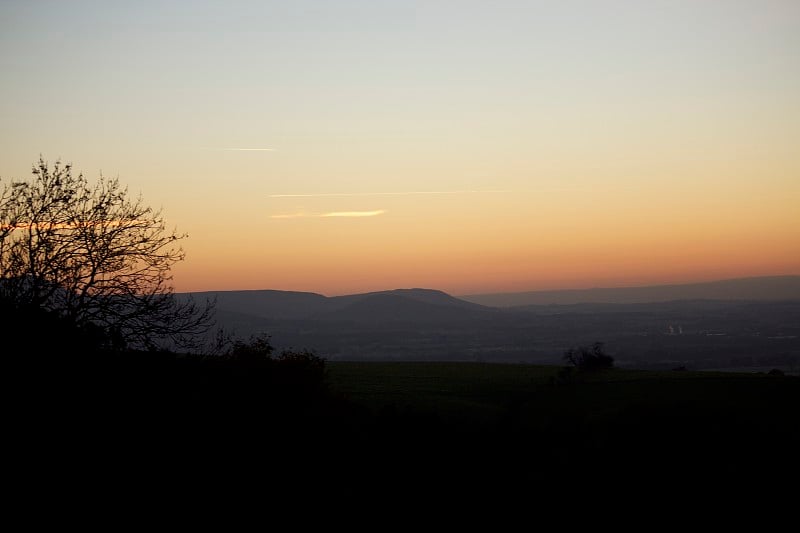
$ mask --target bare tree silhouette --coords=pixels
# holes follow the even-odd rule
[[[101,177],[93,185],[81,174],[73,175],[71,166],[56,162],[51,169],[42,157],[33,168],[33,178],[28,181],[11,181],[0,190],[0,297],[20,308],[45,310],[78,327],[102,328],[108,346],[152,349],[167,344],[187,346],[212,326],[213,302],[202,304],[190,300],[176,299],[171,283],[171,267],[186,257],[178,242],[188,235],[167,229],[162,213],[144,204],[141,197],[131,199],[118,180]]]

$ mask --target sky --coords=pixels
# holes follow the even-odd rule
[[[0,180],[26,179],[39,156],[68,163],[91,179],[101,174],[116,177],[189,237],[183,243],[187,258],[173,269],[176,291],[267,289],[313,291],[328,295],[422,286],[459,294],[676,283],[760,275],[800,274],[800,2],[795,0],[421,1],[25,1],[5,0],[0,3]]]

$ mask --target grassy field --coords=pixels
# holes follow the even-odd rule
[[[504,364],[448,363],[362,363],[330,362],[327,376],[332,389],[397,428],[410,428],[417,441],[427,439],[445,427],[449,445],[475,437],[477,443],[470,450],[492,449],[494,453],[519,458],[537,456],[555,469],[602,465],[603,475],[617,471],[636,474],[642,464],[663,474],[712,472],[737,478],[759,479],[765,464],[779,465],[779,469],[797,469],[796,451],[800,445],[800,377],[718,372],[609,370],[559,380],[560,367]],[[405,433],[397,430],[392,438],[404,438]],[[542,469],[532,469],[528,473],[538,475]]]
[[[756,412],[764,413],[788,411],[800,393],[800,378],[789,376],[771,376],[763,373],[654,371],[613,369],[585,375],[565,383],[559,383],[557,377],[562,367],[520,364],[392,362],[330,362],[328,366],[328,379],[332,388],[350,399],[375,411],[389,407],[398,410],[435,413],[445,419],[469,419],[476,422],[489,421],[508,411],[509,407],[525,404],[540,411],[544,408],[565,414],[580,410],[593,417],[628,409],[693,407],[708,411],[736,410],[741,414]],[[547,405],[536,407],[537,400]]]
[[[432,413],[449,420],[469,420],[476,423],[492,421],[505,410],[509,401],[548,383],[556,374],[559,368],[544,366],[467,363],[429,363],[335,362],[329,364],[329,381],[333,390],[344,395],[354,402],[368,407],[374,412],[387,408],[393,408],[400,412]]]

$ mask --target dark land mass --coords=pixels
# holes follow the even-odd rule
[[[494,501],[524,503],[543,491],[559,499],[571,491],[613,491],[613,498],[679,485],[682,503],[726,489],[739,495],[774,490],[796,480],[800,422],[795,409],[800,403],[800,378],[773,374],[632,371],[616,369],[587,373],[548,366],[459,363],[326,363],[313,358],[291,359],[208,357],[162,353],[127,353],[44,361],[23,373],[25,410],[13,409],[17,430],[12,443],[34,460],[23,460],[25,487],[35,487],[46,473],[50,491],[65,492],[77,482],[107,489],[112,497],[116,486],[145,487],[148,498],[234,490],[263,491],[363,504],[414,500],[457,503]]]
[[[435,290],[409,289],[328,298],[314,293],[271,291],[235,291],[198,294],[194,297],[216,297],[219,324],[239,337],[268,333],[278,348],[309,348],[332,361],[445,361],[559,364],[566,348],[603,341],[619,367],[646,369],[736,369],[754,371],[776,368],[788,373],[800,372],[800,298],[770,299],[753,300],[699,299],[641,303],[596,303],[529,305],[507,308],[490,307],[467,302]],[[741,282],[751,288],[756,281]],[[767,287],[776,280],[766,277]]]
[[[242,333],[270,333],[277,350],[241,350],[213,356],[181,353],[89,350],[90,340],[48,316],[4,315],[7,477],[16,494],[48,494],[96,508],[136,495],[134,501],[202,499],[223,494],[248,494],[262,505],[277,498],[333,501],[351,506],[416,502],[528,506],[557,498],[585,509],[581,497],[627,505],[635,499],[655,499],[666,507],[719,500],[749,502],[765,496],[780,510],[800,472],[796,457],[800,439],[800,380],[777,367],[797,368],[800,301],[675,301],[645,304],[588,304],[500,309],[464,302],[440,292],[415,289],[333,298],[310,294],[263,291],[219,295],[220,315]],[[601,340],[619,367],[593,371],[563,364],[563,349]],[[691,368],[736,363],[748,368],[750,373],[700,372]],[[497,364],[541,360],[554,364]],[[282,354],[284,345],[300,349]]]

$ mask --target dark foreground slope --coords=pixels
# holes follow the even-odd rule
[[[678,372],[666,373],[623,371],[566,376],[558,368],[521,365],[380,363],[329,363],[326,369],[313,360],[282,363],[254,359],[227,359],[161,354],[128,354],[28,368],[26,392],[12,413],[22,451],[36,460],[24,463],[29,484],[46,476],[61,485],[77,478],[98,488],[145,483],[149,491],[209,491],[255,482],[260,490],[298,491],[361,501],[412,496],[445,500],[504,498],[524,499],[545,487],[551,490],[624,482],[636,487],[654,487],[674,482],[751,490],[755,487],[775,486],[797,474],[796,450],[800,442],[800,426],[795,407],[800,404],[800,379],[786,376]]]

